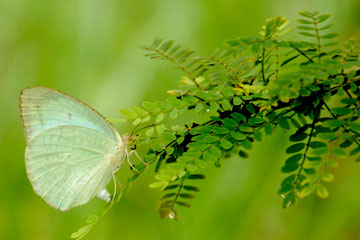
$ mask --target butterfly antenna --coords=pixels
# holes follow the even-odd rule
[[[136,127],[139,127],[140,123],[138,123],[131,132],[130,135],[131,136],[137,131],[134,131],[138,128]]]
[[[155,126],[155,124],[151,124],[147,126],[145,126],[135,131],[135,127],[134,129],[131,134],[131,135],[135,133],[145,129],[151,127]]]

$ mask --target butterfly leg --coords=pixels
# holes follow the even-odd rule
[[[133,169],[138,173],[140,173],[134,166],[130,161],[130,156],[132,153],[133,152],[128,153],[126,150],[126,155],[127,161],[129,164],[131,168],[132,169]]]
[[[113,196],[112,201],[114,201],[116,197],[117,182],[116,179],[117,181],[117,179],[115,175],[115,170],[114,172],[113,170],[112,175],[114,182],[114,192]]]
[[[149,164],[143,160],[137,152],[136,150],[131,150],[129,154],[130,157],[133,153],[134,153],[137,158],[146,166]]]

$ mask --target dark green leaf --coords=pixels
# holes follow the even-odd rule
[[[229,118],[225,118],[224,120],[223,118],[223,121],[225,125],[230,127],[234,127],[238,126],[238,123],[234,120]]]
[[[264,120],[265,119],[256,117],[252,117],[248,119],[248,123],[252,125],[256,125],[264,122]]]
[[[267,136],[268,134],[268,136],[272,135],[273,129],[270,123],[269,123],[265,125],[265,132]]]
[[[310,147],[313,148],[320,148],[327,147],[326,143],[318,141],[314,141],[310,143]]]
[[[212,145],[210,149],[211,153],[214,154],[217,158],[221,158],[222,156],[222,152],[216,145]]]
[[[351,146],[352,144],[354,142],[348,139],[345,139],[339,146],[342,148],[346,148]]]
[[[246,119],[246,117],[242,114],[237,112],[233,112],[231,115],[231,116],[240,122],[241,121],[245,121]]]
[[[176,205],[177,203],[180,207],[181,206],[189,208],[190,207],[190,203],[185,202],[181,201],[176,201]]]
[[[258,129],[255,130],[253,135],[255,140],[258,141],[262,141],[262,134],[260,130]]]
[[[308,21],[303,19],[296,19],[296,21],[302,24],[313,24],[313,22],[312,21]]]
[[[354,149],[350,151],[350,156],[353,156],[360,152],[360,147],[356,147],[358,148],[354,148]]]
[[[241,158],[245,158],[245,159],[249,157],[249,156],[245,151],[241,150],[238,152],[238,154]]]
[[[322,35],[321,38],[328,39],[334,38],[338,36],[340,34],[336,33],[329,33],[331,34]]]
[[[315,157],[307,156],[307,159],[312,162],[317,161],[322,161],[322,158],[319,156]]]
[[[341,148],[338,147],[334,149],[333,152],[336,156],[340,157],[344,157],[349,156],[349,153],[345,150]]]
[[[297,142],[305,140],[308,136],[308,134],[307,134],[303,132],[304,133],[296,133],[290,136],[290,141],[293,142]]]
[[[283,201],[282,206],[283,208],[287,208],[296,204],[296,196],[294,192],[295,191],[292,191],[288,193],[285,197]]]
[[[162,196],[161,195],[161,199],[164,199],[172,197],[176,195],[176,193],[169,193],[167,194],[166,194]]]
[[[231,136],[235,139],[238,140],[242,141],[240,140],[244,140],[246,139],[246,135],[240,132],[233,132],[235,131],[231,132]]]
[[[199,188],[194,186],[184,185],[183,188],[188,191],[200,192],[199,191],[201,190]]]
[[[311,91],[310,91],[305,88],[301,88],[299,91],[299,93],[301,96],[305,96],[306,97],[311,95]]]
[[[281,186],[279,190],[278,189],[278,194],[284,194],[288,192],[293,189],[293,185],[292,182],[288,182],[290,183],[282,184],[281,185]]]
[[[241,143],[241,144],[244,149],[250,150],[252,147],[252,143],[247,139],[245,140]]]
[[[181,193],[179,196],[182,198],[188,199],[192,199],[196,197],[195,196],[194,194],[185,193]]]
[[[319,16],[315,19],[317,19],[317,23],[321,23],[328,19],[331,15],[329,14],[323,14]]]
[[[315,149],[311,151],[311,155],[319,156],[324,154],[328,152],[330,150],[326,147],[323,147],[319,148],[315,148]]]
[[[297,143],[295,144],[294,144],[290,146],[286,149],[286,153],[289,154],[298,152],[304,149],[305,148],[305,144],[303,143]]]
[[[287,119],[283,117],[281,117],[278,119],[278,123],[281,128],[288,130],[290,130],[290,126]]]
[[[312,19],[313,18],[313,14],[311,12],[305,11],[302,11],[298,12],[298,14],[304,17],[311,18]]]
[[[167,52],[172,46],[174,42],[173,40],[169,40],[165,42],[161,45],[160,49],[164,51],[165,52]]]
[[[254,131],[253,128],[252,128],[248,126],[243,125],[239,127],[239,130],[243,132],[250,133]]]
[[[335,128],[339,127],[343,125],[345,121],[340,119],[332,119],[325,121],[325,125],[329,126],[330,127]]]
[[[348,114],[351,113],[351,109],[346,107],[342,107],[344,108],[336,108],[332,109],[332,112],[339,116],[343,116]]]
[[[215,127],[214,126],[213,131],[216,135],[217,134],[224,135],[229,133],[229,130],[227,128]]]
[[[193,174],[189,176],[188,179],[194,179],[192,180],[199,179],[205,179],[205,175],[199,174]]]
[[[248,104],[247,103],[246,108],[249,112],[253,114],[254,112],[255,114],[255,109],[253,105],[252,104]]]
[[[231,142],[225,139],[222,139],[220,142],[220,146],[225,149],[230,149],[233,145]]]
[[[286,160],[286,164],[296,163],[301,159],[302,159],[304,155],[302,154],[296,154],[291,156]]]
[[[179,185],[180,184],[172,184],[174,185],[169,185],[164,188],[163,190],[169,190],[177,188]]]
[[[306,26],[297,26],[296,28],[303,30],[314,30],[314,27]]]
[[[330,24],[328,25],[327,25],[323,27],[319,28],[319,30],[325,30],[333,26],[334,26],[334,24]]]
[[[351,130],[359,132],[360,130],[360,124],[359,123],[351,122],[350,121],[349,126],[351,129]]]
[[[297,170],[299,166],[300,165],[296,162],[292,162],[290,163],[285,163],[285,165],[281,168],[281,172],[285,173],[289,173]]]
[[[299,32],[300,35],[311,37],[316,37],[316,35],[311,33],[305,32]]]
[[[318,135],[317,137],[324,140],[333,140],[337,138],[337,135],[335,133],[331,132],[329,133],[322,133],[318,134]]]
[[[341,103],[348,105],[352,105],[353,104],[358,103],[358,100],[354,98],[343,98],[342,100],[341,98]]]

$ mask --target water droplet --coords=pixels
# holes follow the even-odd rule
[[[176,218],[175,217],[175,214],[172,210],[169,214],[169,218],[172,219]]]

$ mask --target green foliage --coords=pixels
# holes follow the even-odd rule
[[[162,218],[178,219],[177,207],[190,207],[190,202],[199,190],[195,180],[205,179],[200,170],[211,166],[220,167],[223,161],[234,154],[247,159],[248,152],[256,142],[262,141],[264,135],[271,136],[277,128],[289,133],[289,146],[285,149],[288,156],[280,171],[287,175],[282,182],[278,192],[283,198],[282,206],[286,208],[296,204],[299,198],[303,198],[314,192],[323,199],[330,195],[325,185],[334,179],[333,170],[337,165],[337,158],[350,157],[360,160],[360,111],[359,107],[360,91],[360,41],[353,39],[341,46],[336,42],[327,42],[338,35],[328,31],[332,25],[326,22],[331,15],[302,11],[298,20],[299,41],[288,40],[283,38],[292,28],[286,28],[288,21],[283,17],[277,17],[267,20],[260,37],[239,38],[226,41],[223,50],[217,50],[208,57],[192,57],[194,52],[161,38],[156,38],[151,45],[143,47],[148,53],[148,57],[169,62],[182,71],[184,75],[181,80],[179,89],[167,91],[170,96],[164,101],[144,102],[142,106],[122,110],[123,115],[140,131],[139,144],[150,147],[144,161],[155,164],[155,181],[149,185],[163,192],[157,208]],[[174,119],[180,125],[173,124]],[[191,116],[191,120],[183,120]]]

